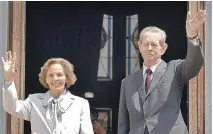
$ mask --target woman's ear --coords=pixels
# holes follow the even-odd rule
[[[68,80],[66,80],[65,84],[65,88],[67,88],[68,82]]]

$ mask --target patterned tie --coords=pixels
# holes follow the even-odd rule
[[[62,112],[59,111],[59,103],[62,99],[60,97],[60,100],[53,99],[49,105],[47,106],[47,110],[46,114],[47,122],[49,125],[51,129],[54,134],[58,134],[58,129],[57,131],[58,127],[57,129],[58,123],[58,116],[61,116]]]
[[[146,75],[145,85],[145,89],[146,93],[147,93],[151,83],[151,76],[152,72],[151,69],[147,69],[146,72],[147,77]]]
[[[63,109],[62,111],[59,105],[61,105],[58,103],[61,103],[64,99],[66,93],[67,93],[66,89],[56,100],[55,98],[51,97],[51,99],[49,103],[46,108],[47,112],[46,110],[46,116],[47,122],[49,125],[51,129],[53,134],[59,134],[59,131],[58,126],[59,122],[61,119],[61,117],[64,112]]]

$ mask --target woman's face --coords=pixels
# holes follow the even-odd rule
[[[46,82],[48,85],[51,91],[55,92],[59,92],[64,90],[65,88],[66,80],[66,76],[64,72],[63,68],[60,64],[56,63],[58,64],[53,64],[49,66],[46,77]]]

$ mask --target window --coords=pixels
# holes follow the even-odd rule
[[[139,53],[140,55],[138,48],[138,43],[137,45],[138,39],[138,15],[136,14],[137,15],[127,16],[126,19],[126,76],[130,75],[130,74],[135,72],[139,70],[140,68],[140,64]]]
[[[99,62],[98,73],[98,80],[104,81],[105,80],[112,80],[112,67],[113,49],[113,17],[104,14],[103,21],[102,31],[101,40],[101,45]]]

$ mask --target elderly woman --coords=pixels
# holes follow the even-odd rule
[[[45,93],[37,93],[29,95],[27,99],[23,100],[18,100],[16,88],[14,82],[14,77],[16,73],[15,66],[15,62],[16,58],[15,53],[12,55],[10,51],[6,53],[6,58],[2,57],[3,66],[4,70],[4,74],[5,80],[3,88],[3,106],[5,110],[12,115],[18,118],[24,119],[31,122],[31,130],[32,134],[93,134],[93,129],[90,116],[90,110],[88,101],[82,98],[73,95],[67,90],[70,86],[74,84],[77,79],[73,71],[73,65],[65,59],[59,58],[53,58],[48,60],[41,69],[39,76],[39,81],[44,87],[50,89]]]

